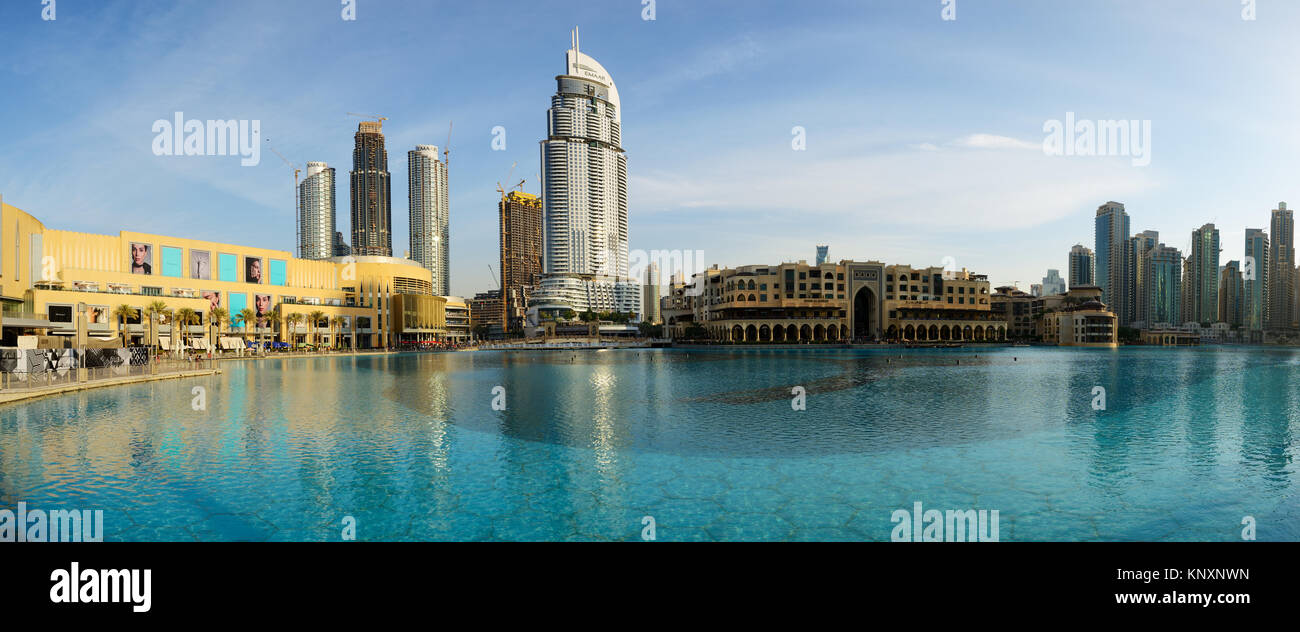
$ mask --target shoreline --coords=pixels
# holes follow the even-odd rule
[[[97,380],[51,387],[50,388],[19,391],[0,392],[0,405],[28,401],[44,397],[62,395],[98,388],[145,383],[163,380],[210,376],[223,373],[221,369],[214,368],[189,371],[170,372],[158,375],[143,375]]]

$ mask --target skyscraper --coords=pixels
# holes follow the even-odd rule
[[[1190,321],[1204,324],[1218,322],[1219,257],[1220,251],[1219,232],[1213,223],[1209,223],[1193,231],[1189,256],[1190,272],[1189,289],[1191,293],[1189,297]]]
[[[1243,324],[1248,330],[1262,331],[1266,324],[1267,305],[1269,239],[1266,232],[1261,229],[1248,229],[1245,234],[1245,259],[1243,263]]]
[[[1146,293],[1145,289],[1146,273],[1145,269],[1147,253],[1159,245],[1159,236],[1157,231],[1148,230],[1134,235],[1130,239],[1128,270],[1130,277],[1129,285],[1132,289],[1131,298],[1133,323],[1145,326],[1149,323],[1147,312]]]
[[[816,265],[820,266],[826,262],[828,258],[828,245],[817,245],[816,250],[817,254],[816,259]]]
[[[1049,296],[1066,293],[1066,289],[1065,279],[1062,279],[1057,269],[1048,269],[1047,274],[1042,280],[1042,296]]]
[[[391,185],[381,121],[362,121],[354,138],[353,169],[350,174],[351,184],[351,194],[352,254],[358,256],[392,256],[391,221]]]
[[[1146,309],[1147,327],[1154,327],[1158,322],[1177,326],[1183,324],[1180,295],[1182,287],[1182,275],[1184,264],[1181,252],[1175,248],[1161,244],[1145,253],[1143,293]]]
[[[504,325],[509,332],[524,327],[529,296],[538,285],[543,269],[542,202],[537,196],[518,191],[512,191],[501,199],[499,206],[500,232],[500,266],[502,278]]]
[[[408,152],[408,185],[411,259],[432,272],[433,295],[444,296],[450,294],[449,271],[449,218],[448,175],[446,163],[439,159],[438,147],[430,145],[417,145],[415,149]]]
[[[1219,287],[1218,321],[1235,326],[1243,325],[1243,302],[1244,286],[1239,262],[1234,260],[1228,262],[1220,272]]]
[[[652,262],[647,265],[645,273],[644,286],[642,290],[643,302],[642,316],[644,321],[652,324],[660,322],[660,281],[657,263]]]
[[[1295,319],[1294,306],[1295,286],[1294,282],[1295,268],[1294,224],[1292,211],[1287,209],[1285,202],[1280,202],[1277,209],[1272,211],[1267,276],[1268,288],[1267,293],[1268,307],[1266,328],[1271,329],[1282,329],[1290,327]]]
[[[1070,288],[1094,285],[1094,256],[1093,251],[1077,243],[1070,251],[1068,265],[1068,283]]]
[[[1097,208],[1095,231],[1095,246],[1096,250],[1095,269],[1096,284],[1102,289],[1103,300],[1117,316],[1120,326],[1127,326],[1133,319],[1131,257],[1131,243],[1129,239],[1129,218],[1123,204],[1111,201]]]
[[[334,254],[334,239],[336,224],[336,202],[335,169],[330,167],[324,162],[308,162],[306,176],[299,184],[299,235],[298,254],[299,258],[319,260],[331,258]]]
[[[541,157],[545,245],[545,272],[529,311],[614,311],[635,313],[640,311],[640,280],[628,278],[627,158],[621,145],[621,107],[618,90],[609,73],[594,59],[580,51],[578,32],[574,29],[571,49],[566,52],[566,73],[556,77],[557,87],[547,114],[548,138],[541,142]]]

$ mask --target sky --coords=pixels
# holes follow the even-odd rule
[[[408,251],[407,151],[422,143],[446,147],[450,128],[451,292],[465,297],[496,287],[499,182],[538,193],[539,145],[572,27],[581,28],[581,48],[609,70],[622,96],[623,145],[628,157],[631,249],[701,251],[706,263],[731,266],[814,259],[816,244],[829,244],[831,258],[930,266],[946,261],[1026,290],[1052,267],[1065,274],[1071,245],[1093,246],[1095,208],[1111,199],[1126,204],[1133,232],[1158,230],[1164,243],[1186,251],[1192,230],[1211,221],[1221,229],[1222,262],[1242,257],[1245,227],[1268,229],[1270,209],[1297,197],[1297,32],[1300,4],[1289,0],[817,0],[656,0],[651,21],[644,1],[354,0],[355,20],[344,20],[345,0],[243,1],[55,0],[54,20],[41,19],[49,0],[2,0],[0,9],[0,195],[55,229],[110,234],[130,230],[293,251],[293,170],[265,148],[273,147],[297,165],[323,160],[337,169],[338,228],[350,240],[347,177],[358,113],[383,115],[392,178],[394,255]],[[156,156],[154,124],[179,112],[186,120],[260,120],[263,150],[256,166],[242,166],[239,156]],[[1050,123],[1068,115],[1080,121],[1138,121],[1148,165],[1130,155],[1055,155],[1043,149]],[[492,147],[498,125],[505,130],[505,150]]]

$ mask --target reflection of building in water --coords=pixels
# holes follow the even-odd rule
[[[160,325],[150,341],[148,318],[140,315],[150,304],[161,301],[168,310],[192,309],[198,317],[183,333],[183,346],[193,348],[243,347],[244,341],[316,342],[325,346],[367,348],[385,347],[416,340],[447,341],[442,299],[433,300],[431,273],[413,261],[380,256],[336,257],[320,260],[299,259],[284,251],[130,231],[108,236],[47,229],[34,217],[6,203],[0,220],[0,243],[8,244],[0,261],[0,296],[4,302],[2,346],[15,346],[17,336],[32,334],[74,338],[80,318],[86,318],[88,335],[106,343],[138,345],[166,340],[173,348],[171,323]],[[149,245],[154,261],[150,274],[133,274],[132,244]],[[244,323],[240,312],[257,310],[259,295],[266,310],[281,317],[268,319],[260,328],[256,322]],[[394,305],[421,305],[419,327],[407,327],[407,318],[395,317]],[[283,316],[301,314],[304,322],[290,332]],[[317,310],[329,319],[314,329],[306,317]],[[258,261],[261,283],[247,282],[246,273]],[[227,311],[219,323],[212,315],[216,307]],[[122,323],[121,306],[133,313]]]

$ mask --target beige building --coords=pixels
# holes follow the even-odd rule
[[[668,335],[674,338],[701,337],[723,342],[817,343],[880,339],[883,323],[882,281],[885,267],[881,263],[845,261],[815,265],[800,261],[775,265],[753,265],[722,269],[715,266],[694,276],[689,284],[675,283],[661,300],[661,313]],[[693,331],[704,336],[692,336]]]
[[[443,339],[446,335],[443,298],[432,296],[431,273],[411,260],[372,256],[309,260],[293,258],[289,252],[133,231],[102,235],[48,229],[30,214],[5,203],[0,214],[0,299],[3,303],[3,345],[11,346],[16,335],[37,333],[68,337],[71,346],[82,318],[89,337],[148,345],[168,341],[168,348],[229,348],[249,341],[294,343],[310,341],[332,347],[385,348],[408,342]],[[155,328],[149,328],[148,306],[159,301],[171,315],[159,317]],[[187,326],[172,328],[175,312],[189,308],[197,315]],[[291,326],[289,316],[300,314],[303,322]],[[313,325],[309,316],[317,311],[322,319]]]
[[[1118,346],[1118,318],[1100,301],[1102,290],[1095,286],[1079,286],[1070,288],[1065,294],[1045,298],[1041,320],[1043,341],[1064,346],[1112,347]]]
[[[886,318],[885,341],[928,342],[1000,341],[1006,339],[1007,324],[1005,320],[991,310],[988,276],[972,274],[967,270],[946,270],[941,267],[915,268],[905,265],[892,265],[885,268],[885,304]]]

